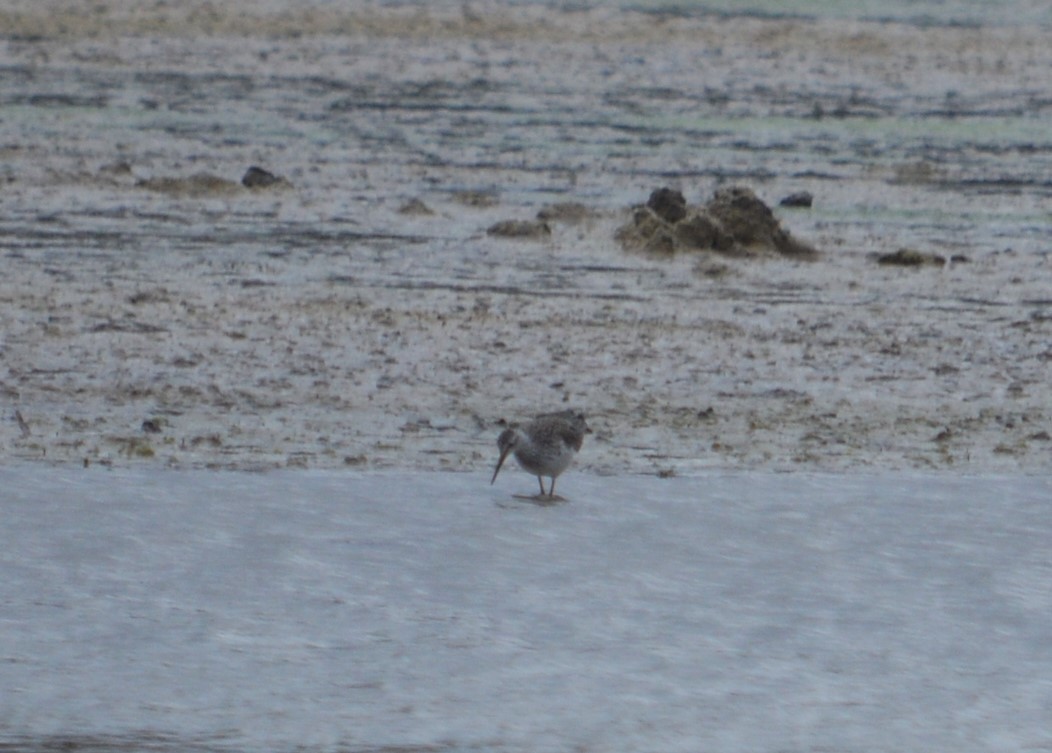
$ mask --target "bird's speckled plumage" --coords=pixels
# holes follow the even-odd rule
[[[585,433],[591,432],[583,414],[566,410],[561,412],[542,414],[523,426],[514,425],[502,432],[496,442],[501,453],[490,484],[494,482],[507,456],[512,452],[521,467],[538,477],[542,497],[554,498],[555,480],[570,464],[582,446]],[[551,486],[546,495],[543,482],[544,475],[552,478]]]

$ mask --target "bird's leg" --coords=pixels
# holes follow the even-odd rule
[[[548,495],[550,499],[554,497],[554,488],[556,479],[554,475],[552,478],[550,490]],[[542,490],[543,492],[543,485]]]
[[[538,476],[538,479],[540,487],[540,496],[544,496],[545,495],[545,491],[543,483],[543,479],[542,476]]]

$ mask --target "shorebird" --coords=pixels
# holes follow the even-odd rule
[[[540,494],[537,498],[557,499],[554,494],[556,478],[569,466],[582,445],[585,433],[590,433],[584,414],[566,410],[561,412],[542,414],[523,426],[513,424],[499,435],[497,442],[500,454],[491,482],[492,485],[508,455],[512,453],[522,468],[537,476],[540,486]],[[543,481],[544,476],[551,477],[551,485],[546,495]]]

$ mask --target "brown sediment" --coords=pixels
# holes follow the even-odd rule
[[[207,173],[198,173],[185,177],[156,177],[144,179],[137,183],[138,187],[151,191],[177,196],[199,197],[217,195],[233,194],[242,190],[242,186],[235,182]]]

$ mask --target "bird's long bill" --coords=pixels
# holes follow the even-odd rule
[[[491,481],[491,486],[494,482],[505,460],[511,451],[512,447],[507,447],[502,450]]]

